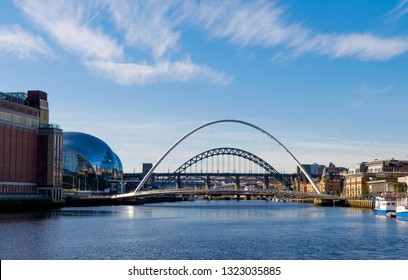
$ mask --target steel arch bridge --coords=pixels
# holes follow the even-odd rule
[[[166,157],[172,151],[182,142],[187,138],[198,131],[206,127],[221,123],[236,123],[251,127],[255,129],[264,134],[273,140],[285,150],[305,176],[316,192],[318,194],[322,194],[308,173],[298,160],[281,142],[272,135],[263,129],[255,125],[245,121],[232,119],[223,119],[206,123],[192,130],[179,139],[178,141],[165,152],[153,166],[150,170],[143,178],[135,190],[131,193],[116,195],[112,196],[114,199],[131,197],[136,195],[136,193],[142,189],[149,178],[155,170]]]
[[[223,155],[234,156],[243,158],[252,162],[256,164],[265,170],[266,174],[272,175],[282,184],[287,188],[291,190],[291,186],[286,182],[284,182],[283,177],[278,171],[267,162],[261,158],[254,154],[244,150],[236,148],[228,147],[217,148],[208,150],[197,155],[187,161],[183,164],[164,181],[161,185],[162,189],[171,182],[175,180],[177,176],[186,172],[187,169],[195,164],[208,158]]]

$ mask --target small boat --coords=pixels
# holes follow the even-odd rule
[[[375,198],[375,205],[374,210],[377,215],[385,215],[393,217],[395,215],[396,211],[396,207],[397,201],[396,197],[391,195],[383,194],[383,195],[376,197]]]
[[[397,199],[396,213],[396,217],[399,218],[408,218],[408,197],[402,197]]]
[[[285,199],[281,198],[279,198],[275,196],[275,197],[272,198],[271,201],[276,202],[287,202]]]

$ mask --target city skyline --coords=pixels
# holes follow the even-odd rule
[[[404,74],[407,66],[408,36],[405,31],[408,24],[408,1],[316,1],[290,1],[225,1],[220,4],[213,1],[86,1],[31,1],[17,0],[4,2],[0,11],[0,73],[2,80],[0,91],[26,91],[32,89],[44,90],[48,93],[50,104],[50,122],[59,123],[64,131],[77,131],[92,134],[109,144],[122,160],[126,172],[141,170],[141,162],[154,162],[175,142],[187,132],[204,123],[218,119],[238,119],[250,122],[269,132],[285,145],[303,163],[315,162],[327,165],[332,161],[338,166],[350,167],[357,162],[383,158],[407,159],[406,109],[408,84]]]

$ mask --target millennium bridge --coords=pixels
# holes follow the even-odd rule
[[[165,195],[198,196],[212,197],[223,196],[248,197],[252,196],[265,197],[269,198],[282,196],[291,197],[319,197],[323,199],[339,199],[338,197],[332,196],[322,195],[320,191],[311,177],[298,160],[284,145],[268,132],[253,124],[240,120],[226,119],[209,122],[194,129],[189,132],[182,137],[163,154],[146,174],[138,181],[133,190],[126,193],[112,195],[110,199],[119,200],[129,200],[142,197]],[[283,174],[278,172],[271,164],[252,152],[230,146],[220,147],[214,147],[208,150],[202,152],[192,157],[181,165],[173,172],[161,173],[159,172],[155,173],[156,169],[169,154],[181,143],[192,135],[206,127],[218,125],[222,123],[232,123],[237,124],[254,129],[267,137],[281,147],[297,167],[300,172],[297,174]],[[213,157],[223,156],[224,155],[241,158],[258,166],[264,171],[260,173],[224,172],[203,172],[201,171],[191,172],[191,166],[197,165],[198,163]],[[300,175],[314,188],[315,194],[297,192],[293,191],[292,181],[294,177]],[[213,182],[217,180],[229,180],[228,187],[219,186]],[[191,184],[187,187],[181,182],[186,181],[200,181],[199,186],[195,184]],[[247,183],[252,181],[256,182],[262,181],[262,187],[256,187]],[[155,189],[149,189],[148,184],[149,180],[155,184]]]

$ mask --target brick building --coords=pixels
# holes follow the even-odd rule
[[[52,198],[53,200],[57,200],[61,198],[62,175],[62,145],[63,140],[62,131],[57,125],[49,124],[49,111],[47,97],[47,93],[40,91],[28,91],[27,93],[23,92],[15,93],[6,93],[0,92],[0,194],[4,197],[16,197],[20,196],[31,197],[39,196]]]
[[[318,185],[319,190],[324,193],[327,193],[333,195],[338,195],[342,194],[343,188],[343,181],[344,181],[343,177],[340,173],[345,169],[343,168],[336,168],[336,166],[332,163],[330,163],[329,166],[324,168],[322,174],[321,179]]]
[[[399,185],[398,179],[399,177],[408,175],[408,161],[404,161],[393,159],[377,160],[369,162],[363,162],[356,165],[350,169],[346,178],[346,185],[344,193],[347,198],[366,198],[382,192],[394,192],[399,190]]]

